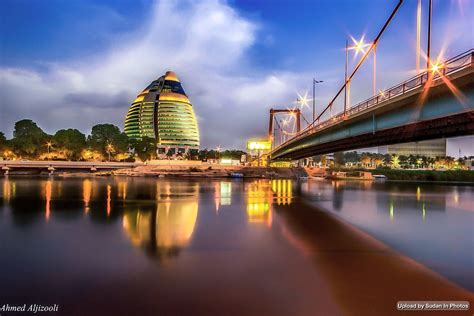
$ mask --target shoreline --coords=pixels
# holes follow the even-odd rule
[[[297,180],[300,179],[292,174],[289,178],[285,175],[274,175],[270,176],[264,175],[247,175],[241,178],[234,178],[226,174],[215,175],[199,173],[176,173],[172,172],[150,173],[138,173],[134,174],[114,173],[114,171],[88,172],[79,172],[70,171],[66,172],[56,172],[55,174],[51,175],[45,172],[37,173],[25,173],[27,172],[17,173],[13,172],[8,175],[0,174],[0,178],[15,177],[47,177],[70,178],[93,177],[142,177],[176,179],[200,179],[198,178],[210,179],[291,179]],[[361,182],[365,182],[369,181],[375,183],[414,183],[440,185],[453,185],[474,186],[474,181],[455,181],[423,180],[392,180],[388,179],[382,181],[378,180],[356,179],[323,179],[322,181],[334,181]],[[316,179],[309,178],[306,180],[314,180]]]

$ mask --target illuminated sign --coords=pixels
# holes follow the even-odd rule
[[[270,150],[271,148],[271,142],[266,140],[262,140],[260,141],[248,141],[247,144],[247,149],[250,150]]]

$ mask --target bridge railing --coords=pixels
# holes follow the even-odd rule
[[[391,99],[409,92],[422,86],[432,77],[431,80],[435,81],[444,76],[450,75],[461,70],[472,66],[474,58],[474,49],[471,49],[444,62],[443,64],[439,65],[437,71],[428,70],[397,85],[384,91],[379,94],[357,104],[347,109],[345,113],[341,112],[324,121],[319,123],[315,126],[310,125],[295,136],[273,150],[275,151],[287,144],[319,131],[330,126],[335,125],[349,118],[349,117],[373,107]]]

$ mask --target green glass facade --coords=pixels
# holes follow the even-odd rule
[[[170,149],[175,153],[199,148],[199,131],[193,108],[181,84],[176,75],[172,72],[168,71],[165,75],[154,81],[144,90],[140,93],[130,107],[125,120],[125,133],[131,138],[139,139],[145,136],[155,138],[157,142],[159,153],[163,153]]]

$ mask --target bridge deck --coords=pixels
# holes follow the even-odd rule
[[[431,78],[425,73],[411,79],[386,91],[385,94],[376,96],[349,109],[346,114],[342,113],[314,127],[309,127],[296,136],[272,151],[272,159],[285,158],[297,159],[314,155],[360,148],[429,139],[474,134],[474,128],[474,84],[473,51],[471,50],[445,63],[443,72]],[[453,89],[459,94],[454,96]]]

